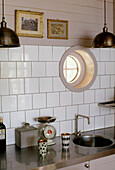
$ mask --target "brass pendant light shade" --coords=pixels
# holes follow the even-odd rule
[[[2,19],[0,31],[0,48],[8,48],[19,47],[20,45],[19,39],[17,35],[14,31],[9,28],[6,27],[7,23],[5,22],[4,11],[4,0],[2,0]]]
[[[114,34],[113,34],[109,32],[108,33],[108,28],[105,26],[107,25],[106,22],[106,0],[104,0],[104,25],[103,32],[99,33],[94,39],[93,42],[93,47],[96,48],[106,48],[115,47],[115,38]]]

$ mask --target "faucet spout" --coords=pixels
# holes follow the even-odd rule
[[[90,118],[87,116],[79,114],[77,114],[76,117],[76,124],[75,135],[78,135],[79,134],[78,129],[78,117],[81,117],[89,119],[88,120],[88,124],[90,124]]]

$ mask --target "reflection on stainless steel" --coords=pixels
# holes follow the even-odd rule
[[[70,150],[68,149],[66,150],[62,149],[62,153],[61,156],[62,160],[66,160],[70,159]]]
[[[76,120],[75,124],[76,122],[75,129],[76,127],[75,131],[75,135],[79,136],[80,134],[80,132],[78,132],[78,117],[81,117],[89,119],[88,120],[88,124],[90,124],[90,120],[88,116],[80,115],[82,114],[77,114],[76,117],[75,122]]]
[[[105,138],[101,136],[91,135],[85,135],[83,136],[75,137],[73,140],[73,142],[74,144],[86,147],[106,147],[111,145],[114,143],[109,139]]]

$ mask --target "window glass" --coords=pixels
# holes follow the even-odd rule
[[[68,56],[67,56],[66,60],[65,60],[63,68],[64,76],[67,82],[69,83],[73,82],[76,78],[78,74],[79,70],[78,63],[76,59],[70,55]]]

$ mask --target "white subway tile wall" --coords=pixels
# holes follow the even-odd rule
[[[26,45],[24,49],[25,51],[25,56],[24,54],[25,61],[38,61],[38,49],[39,47],[38,46],[34,46]]]
[[[9,60],[12,61],[23,61],[23,46],[17,48],[13,49],[15,48],[10,48],[9,51]]]
[[[16,78],[16,62],[1,62],[1,78]]]
[[[4,48],[0,50],[0,61],[8,61],[8,49],[6,48]]]
[[[112,126],[114,125],[114,109],[103,108],[98,106],[98,103],[101,102],[109,101],[114,99],[115,73],[115,49],[90,49],[93,53],[97,61],[98,66],[98,70],[97,77],[94,83],[91,88],[84,92],[76,93],[78,92],[70,92],[63,84],[59,76],[59,62],[63,53],[70,47],[62,46],[51,46],[23,45],[18,49],[1,49],[0,52],[0,116],[3,116],[4,122],[7,128],[7,144],[15,144],[15,128],[22,126],[25,121],[36,127],[40,126],[38,122],[34,118],[41,116],[56,116],[56,121],[52,123],[57,131],[57,137],[63,132],[68,132],[72,133],[75,132],[75,115],[79,113],[90,117],[90,123],[92,124],[88,125],[87,119],[79,118],[78,123],[78,130],[84,131],[102,128]]]

